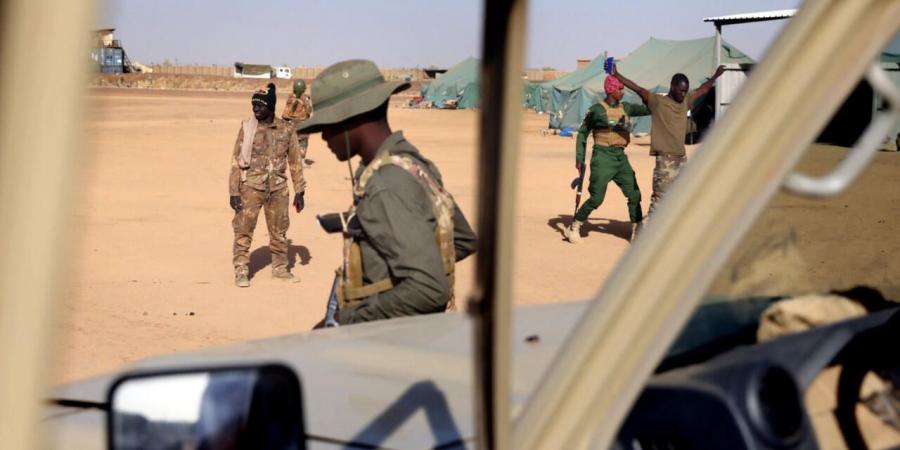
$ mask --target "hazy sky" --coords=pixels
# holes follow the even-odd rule
[[[146,63],[167,60],[185,63],[230,65],[236,62],[299,65],[327,65],[346,58],[368,58],[383,66],[449,66],[469,56],[479,56],[483,6],[480,0],[273,0],[265,2],[226,0],[106,0],[103,16],[96,22],[98,27],[114,27],[131,59]],[[667,39],[687,39],[711,36],[714,30],[711,24],[702,22],[702,17],[798,7],[802,0],[619,0],[532,0],[529,6],[527,64],[529,68],[550,67],[572,71],[578,58],[591,58],[607,50],[613,55],[623,56],[651,37]],[[757,24],[724,27],[724,38],[756,59],[760,58],[785,21]]]

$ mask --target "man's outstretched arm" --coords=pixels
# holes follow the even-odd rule
[[[611,74],[617,78],[629,89],[633,91],[639,95],[645,104],[649,104],[650,98],[651,93],[646,89],[638,85],[618,72],[617,65],[613,63]]]
[[[691,93],[691,97],[694,99],[701,97],[707,93],[712,87],[715,83],[717,79],[724,73],[725,69],[725,65],[719,65],[715,72],[707,81],[702,84],[695,90]]]

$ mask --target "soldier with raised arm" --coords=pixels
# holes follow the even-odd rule
[[[687,129],[688,112],[696,100],[706,94],[715,83],[716,79],[724,72],[724,66],[719,66],[716,71],[708,80],[695,90],[689,92],[689,80],[683,73],[677,73],[672,77],[668,93],[664,96],[654,94],[623,76],[613,63],[612,73],[627,87],[638,94],[651,112],[651,146],[650,155],[655,157],[655,166],[653,174],[651,201],[647,217],[652,213],[668,187],[675,179],[686,160],[686,155],[684,143]]]

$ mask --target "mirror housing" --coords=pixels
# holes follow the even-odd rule
[[[122,376],[114,382],[108,393],[107,438],[108,450],[166,449],[227,450],[260,449],[287,450],[301,450],[306,448],[302,397],[299,379],[290,368],[279,364],[188,369],[132,373]]]

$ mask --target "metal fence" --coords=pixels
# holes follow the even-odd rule
[[[166,74],[195,75],[215,76],[232,77],[234,73],[234,66],[194,65],[156,64],[150,66],[154,73]],[[381,71],[388,80],[404,80],[408,79],[413,81],[425,79],[424,73],[421,68],[380,68]],[[292,67],[293,78],[298,79],[313,79],[325,68],[321,66],[313,67]]]

